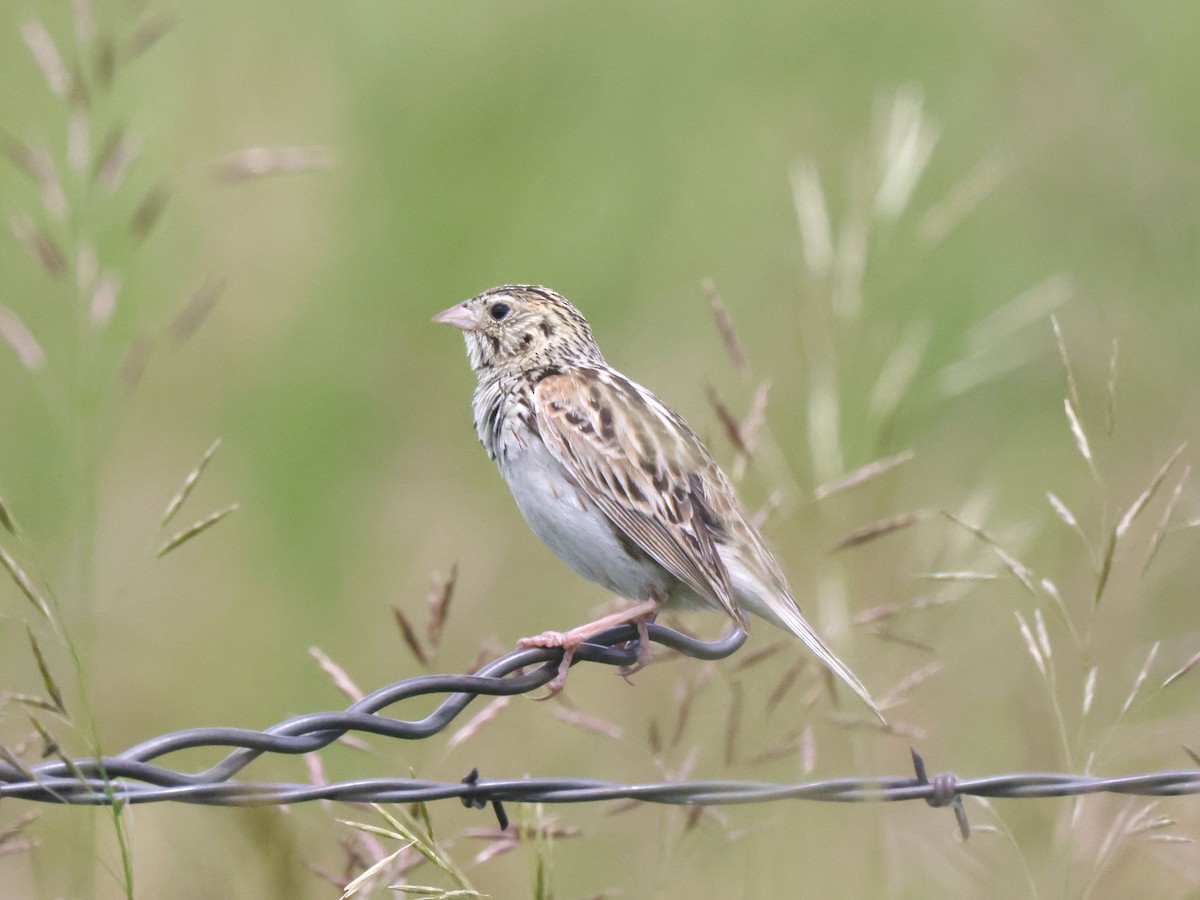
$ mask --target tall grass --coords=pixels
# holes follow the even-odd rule
[[[5,132],[6,283],[0,290],[4,423],[0,446],[0,625],[5,645],[0,745],[7,766],[26,767],[41,754],[92,755],[173,728],[325,708],[413,670],[463,670],[543,627],[568,627],[605,599],[561,569],[527,532],[470,434],[462,348],[422,330],[429,313],[487,284],[531,276],[562,289],[589,314],[608,355],[683,411],[721,459],[778,553],[804,610],[888,708],[887,731],[858,714],[808,656],[763,626],[737,658],[710,665],[663,654],[632,682],[581,668],[559,703],[483,702],[445,738],[407,746],[351,740],[298,764],[266,759],[254,776],[330,780],[409,771],[431,778],[568,774],[631,781],[729,776],[774,779],[908,772],[908,745],[960,775],[1057,768],[1106,774],[1197,764],[1189,690],[1197,655],[1190,546],[1197,533],[1185,364],[1176,373],[1163,319],[1186,335],[1189,303],[1168,303],[1173,283],[1156,223],[1191,222],[1149,175],[1149,138],[1105,114],[1085,137],[1108,166],[1124,152],[1148,164],[1140,179],[1094,178],[1061,119],[1102,80],[1068,67],[1089,55],[1051,52],[1026,109],[1019,72],[988,107],[969,78],[947,89],[941,71],[868,98],[908,39],[945,64],[977,46],[944,31],[945,57],[885,10],[839,11],[865,29],[842,42],[785,11],[674,13],[642,5],[614,25],[586,10],[486,9],[344,8],[314,23],[271,4],[180,11],[186,49],[155,68],[177,18],[153,7],[78,3],[14,21],[34,122]],[[39,896],[273,895],[560,896],[821,896],[1188,896],[1197,877],[1192,801],[1100,797],[968,803],[973,837],[960,844],[949,816],[914,805],[658,809],[634,803],[518,809],[503,833],[489,811],[430,808],[39,810],[0,804],[0,881]],[[259,177],[329,167],[328,135],[347,142],[336,202],[310,196],[278,213],[303,188]],[[62,486],[30,478],[23,448],[49,434],[43,452],[63,459]],[[1128,265],[1161,309],[1103,296]],[[180,442],[142,443],[174,419],[197,423]],[[1041,97],[1050,84],[1071,92],[1048,123]],[[231,151],[247,133],[287,143]],[[760,166],[781,145],[802,158]],[[241,191],[237,205],[210,199],[216,188]],[[196,231],[157,244],[180,219]],[[713,628],[703,616],[681,615],[683,628]],[[882,14],[892,33],[868,41]]]

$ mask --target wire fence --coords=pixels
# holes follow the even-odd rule
[[[787,784],[737,780],[718,780],[625,784],[581,778],[482,779],[476,770],[458,783],[408,778],[377,778],[325,784],[236,781],[235,776],[264,754],[305,754],[319,750],[353,732],[417,741],[441,732],[474,700],[483,696],[509,696],[533,692],[554,679],[562,651],[535,647],[506,654],[471,675],[425,675],[405,679],[375,691],[343,711],[306,714],[290,718],[264,730],[217,727],[188,729],[153,738],[110,757],[72,759],[62,756],[27,768],[9,753],[0,765],[0,797],[55,804],[104,805],[169,801],[216,806],[280,805],[322,800],[355,802],[406,803],[457,798],[471,808],[492,805],[503,829],[508,824],[502,803],[576,803],[625,800],[678,805],[717,805],[789,800],[837,802],[882,802],[924,800],[933,807],[953,807],[964,839],[970,832],[961,799],[965,796],[996,798],[1060,797],[1104,792],[1153,796],[1200,794],[1200,769],[1156,772],[1106,778],[1062,773],[1019,773],[960,779],[949,773],[928,777],[922,758],[913,750],[913,776],[842,777]],[[574,661],[629,668],[640,656],[633,625],[610,629],[579,648]],[[696,659],[713,660],[729,656],[744,644],[747,634],[736,628],[720,639],[709,643],[656,624],[649,627],[650,640]],[[236,748],[214,766],[189,774],[153,762],[187,748]],[[401,701],[436,694],[448,694],[433,712],[421,719],[406,720],[383,715],[381,711]]]

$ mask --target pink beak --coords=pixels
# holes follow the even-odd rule
[[[470,308],[467,302],[463,302],[444,310],[433,317],[432,321],[436,323],[447,324],[465,331],[472,331],[478,329],[479,321],[475,312]]]

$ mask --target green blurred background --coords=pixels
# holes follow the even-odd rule
[[[672,660],[625,683],[608,671],[575,670],[569,700],[623,730],[615,739],[561,722],[548,706],[515,701],[471,741],[327,751],[329,778],[407,773],[455,781],[475,765],[488,777],[569,775],[646,782],[671,773],[775,780],[907,772],[909,744],[961,775],[1085,767],[1104,774],[1193,765],[1179,745],[1198,742],[1193,676],[1151,692],[1200,647],[1194,589],[1197,496],[1183,479],[1187,450],[1119,544],[1104,597],[1092,613],[1098,564],[1045,500],[1051,490],[1071,508],[1101,559],[1109,530],[1197,422],[1200,200],[1199,9],[1194,3],[950,2],[851,3],[223,2],[162,6],[97,0],[95,36],[79,38],[71,4],[6,0],[0,23],[0,123],[9,145],[48,148],[70,208],[57,222],[19,165],[0,166],[0,207],[8,220],[25,212],[67,255],[72,271],[48,278],[9,229],[0,238],[0,302],[32,329],[47,362],[32,372],[0,343],[0,493],[24,531],[0,540],[54,601],[84,660],[79,678],[61,641],[6,578],[0,580],[0,690],[45,694],[24,628],[31,625],[65,694],[71,722],[36,712],[68,752],[115,751],[170,729],[212,724],[253,727],[345,703],[307,651],[317,645],[367,690],[423,670],[401,642],[391,607],[422,623],[431,576],[459,567],[452,614],[433,670],[462,671],[488,640],[496,654],[523,635],[577,624],[607,598],[560,565],[527,530],[470,428],[471,377],[459,337],[428,322],[434,312],[497,283],[532,280],[560,289],[586,312],[610,361],[683,412],[726,464],[736,457],[704,392],[711,383],[739,418],[761,380],[772,381],[767,434],[741,488],[751,508],[778,490],[779,510],[767,527],[801,603],[878,695],[928,663],[942,666],[893,712],[897,734],[846,726],[825,694],[804,702],[814,671],[772,711],[764,700],[801,654],[793,647],[750,669]],[[1187,845],[1154,838],[1197,835],[1194,801],[1164,801],[1155,812],[1180,821],[1142,832],[1127,824],[1146,801],[1094,798],[967,804],[977,834],[959,843],[949,815],[918,806],[734,806],[692,822],[680,810],[561,807],[543,812],[586,833],[546,848],[556,896],[1028,896],[1190,896],[1200,865]],[[137,897],[337,896],[308,866],[343,873],[348,819],[371,813],[311,805],[280,812],[145,806],[126,814]],[[111,822],[102,811],[39,809],[34,850],[0,857],[3,896],[121,896],[126,890]],[[532,848],[474,866],[481,843],[458,835],[488,819],[446,803],[431,809],[448,852],[491,897],[533,897]],[[1026,590],[987,546],[939,516],[836,554],[829,549],[849,531],[903,512],[954,510],[1058,588],[1083,646],[1077,649],[1050,593]],[[832,269],[799,236],[792,188],[817,171],[832,222]],[[73,263],[83,242],[121,283],[112,321],[93,328]],[[87,99],[54,97],[21,35],[34,18],[46,26]],[[1065,384],[1049,313],[1061,322],[1097,474],[1089,472],[1063,414]],[[892,214],[877,202],[879,186],[902,161],[896,122],[930,155]],[[227,174],[246,147],[300,147],[301,170],[238,179]],[[99,185],[94,163],[112,133],[140,136],[140,151],[114,193]],[[875,459],[911,449],[915,459],[857,489],[815,502],[816,487]],[[722,292],[754,371],[744,378],[725,354],[701,279]],[[162,508],[216,436],[224,441],[178,519],[163,533]],[[1055,684],[1038,674],[1013,615],[1046,617]],[[235,501],[238,512],[157,562],[153,553],[169,533]],[[172,322],[198,290],[225,286],[193,335],[172,338]],[[682,687],[706,676],[680,738],[656,757],[646,733],[673,734]],[[143,240],[128,227],[138,203],[160,184],[170,192],[161,217]],[[72,108],[90,124],[89,161],[73,172],[64,147]],[[11,699],[0,711],[0,740],[14,748],[31,728]],[[304,781],[300,760],[268,760],[249,776]],[[1141,698],[1119,713],[1154,641],[1163,640]],[[984,582],[932,581],[922,573],[966,570],[999,576]],[[853,617],[887,603],[903,609],[874,630]],[[174,27],[134,59],[131,50],[165,14]],[[131,350],[150,353],[136,386],[123,376]],[[760,750],[789,743],[817,748],[757,761]],[[0,804],[0,829],[30,809],[16,801]],[[1082,715],[1083,684],[1095,666],[1094,703]],[[117,62],[110,87],[100,77],[109,45]],[[742,710],[728,758],[730,705]],[[700,617],[686,623],[712,634],[721,623]],[[759,626],[751,650],[777,638]]]

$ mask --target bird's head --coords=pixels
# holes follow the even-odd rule
[[[463,331],[472,368],[482,377],[490,370],[526,369],[563,364],[604,364],[586,319],[566,298],[544,287],[533,285],[505,285],[491,289],[451,307],[435,316],[432,321],[455,326]]]

